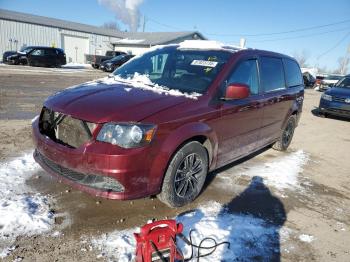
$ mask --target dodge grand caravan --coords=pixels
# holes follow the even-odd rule
[[[155,48],[123,65],[107,78],[87,83],[58,92],[46,100],[40,115],[32,124],[35,147],[34,158],[45,170],[64,182],[91,194],[111,199],[131,199],[157,195],[161,201],[172,207],[185,205],[195,199],[201,192],[207,173],[269,145],[278,150],[286,150],[291,141],[302,111],[304,92],[303,80],[299,66],[293,58],[272,52],[250,49],[239,49],[214,42],[197,40]]]

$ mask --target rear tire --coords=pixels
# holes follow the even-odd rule
[[[273,145],[272,148],[278,151],[286,151],[292,140],[294,133],[294,132],[296,125],[296,117],[297,116],[293,115],[291,116],[290,116],[279,138]]]
[[[202,189],[205,181],[208,170],[208,155],[206,150],[201,143],[194,141],[186,144],[178,150],[171,160],[166,172],[163,183],[161,192],[158,196],[159,200],[171,207],[179,207],[187,204],[193,201],[198,196]]]

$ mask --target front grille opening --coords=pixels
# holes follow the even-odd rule
[[[39,121],[39,129],[42,134],[47,136],[56,142],[72,148],[77,148],[79,147],[88,141],[91,140],[93,131],[96,126],[96,124],[77,119],[72,117],[49,109],[44,107],[41,113]]]
[[[35,155],[39,158],[40,162],[57,174],[79,184],[100,190],[111,192],[124,192],[124,186],[115,179],[107,176],[103,176],[90,174],[86,174],[80,173],[75,171],[61,166],[52,161],[46,157],[36,150]]]

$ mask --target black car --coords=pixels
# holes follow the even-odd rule
[[[6,51],[3,53],[2,62],[4,63],[8,63],[7,59],[8,57],[17,53],[16,51]]]
[[[334,86],[330,88],[321,96],[319,108],[319,113],[325,116],[330,115],[334,115],[346,117],[350,118],[350,75],[347,75],[337,82]]]
[[[86,55],[86,59],[87,63],[90,63],[93,68],[98,69],[100,68],[101,63],[107,60],[109,60],[115,57],[127,53],[120,51],[116,51],[112,50],[110,51],[106,51],[105,55]]]
[[[31,66],[52,66],[59,67],[62,65],[66,64],[66,56],[63,49],[57,48],[37,46],[29,46],[22,49],[14,54],[7,57],[7,63],[14,64],[21,64],[25,65],[27,64]]]
[[[128,61],[129,60],[133,57],[135,56],[133,55],[123,54],[118,56],[117,56],[109,60],[103,61],[100,66],[100,69],[104,71],[111,72],[112,72],[117,68]]]
[[[306,88],[311,88],[315,85],[316,81],[316,80],[310,73],[306,72],[304,73],[303,74],[303,78],[304,84]]]

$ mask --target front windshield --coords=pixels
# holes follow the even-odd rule
[[[336,87],[345,88],[349,88],[350,90],[350,77],[345,77],[339,81],[336,85]]]
[[[133,78],[135,74],[145,75],[154,83],[168,88],[190,93],[194,92],[203,94],[218,74],[232,53],[221,50],[212,51],[206,50],[189,50],[177,49],[175,46],[158,49],[147,53],[130,61],[117,69],[113,74],[125,79]]]
[[[27,47],[23,48],[19,51],[25,53],[26,53],[26,54],[33,50],[33,47]]]

